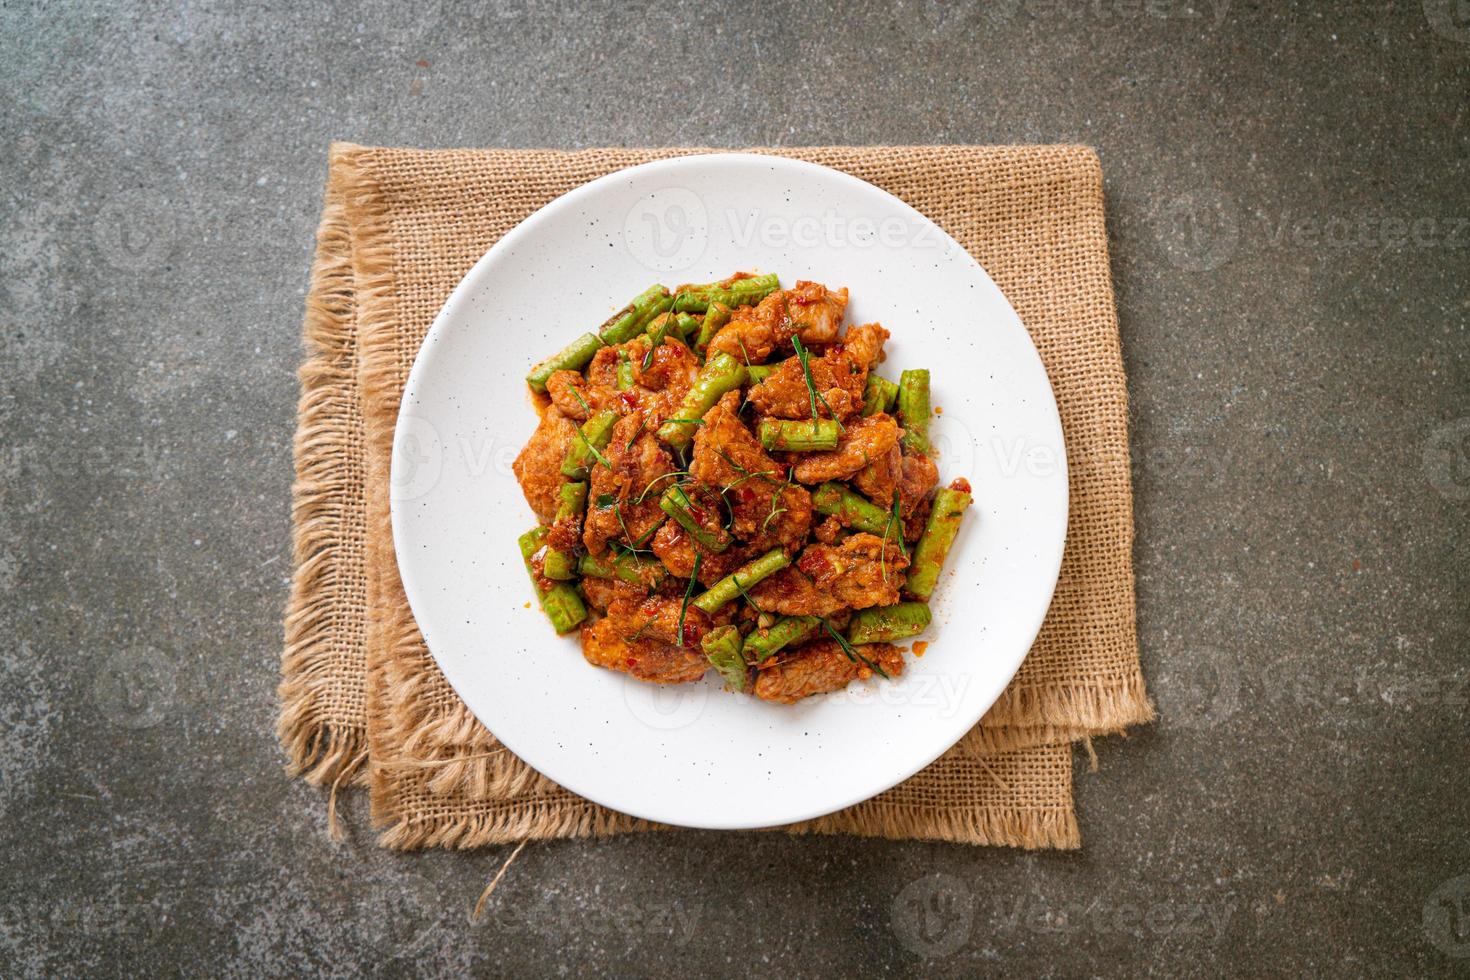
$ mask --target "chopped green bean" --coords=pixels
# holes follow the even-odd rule
[[[706,349],[714,337],[729,320],[731,315],[731,309],[724,304],[715,302],[710,304],[704,315],[695,344],[696,349],[702,351]]]
[[[962,523],[964,512],[973,500],[971,493],[940,487],[935,493],[925,528],[915,548],[906,583],[906,590],[920,599],[928,599],[937,585],[939,574]]]
[[[587,482],[578,481],[564,483],[559,490],[560,501],[553,523],[558,523],[575,520],[583,513],[585,509],[588,486]],[[569,581],[575,577],[576,565],[575,556],[569,551],[564,551],[548,546],[543,562],[543,575],[549,579]]]
[[[756,304],[767,295],[779,288],[779,278],[774,274],[687,287],[680,290],[674,306],[676,310],[683,312],[703,312],[713,303],[721,303],[732,308]]]
[[[538,364],[525,379],[536,392],[545,393],[550,375],[560,370],[581,371],[605,343],[596,335],[589,333],[579,337],[561,351]]]
[[[682,448],[688,445],[699,422],[703,417],[725,393],[737,389],[745,382],[747,375],[744,366],[724,352],[716,352],[701,369],[675,416],[665,422],[658,430],[658,437],[673,448]]]
[[[920,602],[906,602],[888,606],[863,609],[854,613],[848,625],[847,638],[851,644],[856,645],[895,641],[916,635],[925,629],[931,621],[931,614],[928,606]]]
[[[760,421],[758,433],[761,444],[766,450],[791,451],[811,451],[836,449],[840,437],[841,423],[832,419],[788,420],[767,418]]]
[[[890,522],[890,513],[839,483],[829,482],[820,485],[812,494],[813,509],[824,515],[834,516],[844,525],[858,530],[881,535],[887,530]]]
[[[616,369],[616,386],[618,391],[625,391],[631,389],[634,384],[634,375],[631,361],[625,350],[618,350],[618,363]]]
[[[716,582],[710,589],[694,600],[693,605],[707,613],[712,614],[747,588],[770,576],[790,564],[790,558],[780,548],[772,550]]]
[[[583,555],[578,559],[578,571],[582,576],[608,579],[615,578],[634,586],[652,588],[657,587],[668,575],[666,568],[659,561],[644,559],[628,551],[612,559]]]
[[[587,611],[581,598],[570,584],[562,582],[543,590],[533,562],[534,555],[544,546],[549,531],[544,527],[538,527],[520,536],[518,543],[522,558],[541,607],[550,620],[557,633],[566,633],[586,619]]]
[[[574,437],[561,467],[561,473],[568,478],[576,480],[586,479],[590,472],[590,467],[600,451],[608,445],[614,427],[619,419],[614,411],[607,410],[595,414],[582,425],[578,435]]]
[[[899,385],[880,376],[874,372],[870,372],[867,379],[864,394],[864,403],[861,414],[865,417],[880,413],[890,412],[897,398],[899,391]]]
[[[899,422],[905,431],[902,441],[904,448],[910,452],[926,454],[930,452],[928,429],[931,409],[930,398],[930,372],[926,369],[914,369],[901,372],[897,399]]]
[[[663,286],[655,284],[636,297],[625,307],[606,321],[599,330],[599,335],[603,343],[610,346],[623,343],[643,332],[648,321],[661,310],[654,311],[660,304],[665,311],[672,302]]]
[[[758,629],[746,636],[742,649],[744,658],[753,663],[759,664],[786,646],[804,641],[816,632],[821,622],[817,616],[790,616],[781,618],[767,629]]]
[[[669,488],[662,496],[659,501],[661,509],[678,523],[701,545],[715,554],[725,551],[734,542],[731,534],[722,527],[709,528],[700,522],[693,511],[693,505],[683,487],[675,485]]]
[[[708,661],[722,677],[730,689],[739,692],[745,689],[747,681],[747,665],[742,654],[741,638],[737,627],[733,625],[717,627],[704,635],[701,646]]]

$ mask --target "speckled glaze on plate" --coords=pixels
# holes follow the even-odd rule
[[[706,828],[756,828],[812,818],[869,798],[907,778],[944,752],[981,718],[1019,667],[1043,620],[1056,582],[1068,518],[1066,457],[1057,409],[1040,358],[1013,309],[980,266],[938,227],[898,199],[856,178],[809,163],[749,154],[718,154],[656,162],[608,175],[556,199],[505,236],[465,275],[432,326],[409,377],[396,430],[392,469],[392,521],[399,566],[412,609],[434,658],[473,712],[516,754],[560,785],[615,810],[664,823]],[[785,286],[801,277],[852,290],[847,322],[881,321],[892,333],[882,374],[894,380],[907,367],[930,367],[941,478],[969,477],[976,497],[933,599],[927,650],[894,682],[876,680],[787,707],[723,691],[712,671],[702,683],[661,688],[586,664],[575,637],[558,638],[534,603],[515,537],[536,523],[511,473],[511,463],[537,422],[523,379],[531,365],[591,329],[648,284],[709,281],[739,270],[779,273]]]

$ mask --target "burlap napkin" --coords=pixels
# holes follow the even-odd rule
[[[598,835],[652,828],[649,824],[597,806],[555,785],[505,750],[456,697],[422,643],[398,578],[389,524],[388,465],[401,390],[424,334],[450,290],[493,242],[538,208],[578,185],[619,168],[697,150],[423,151],[334,145],[305,323],[309,357],[302,369],[294,511],[296,569],[286,627],[280,731],[292,772],[321,785],[367,784],[383,845],[401,848],[480,845],[538,838]],[[1098,160],[1083,147],[884,147],[759,150],[836,167],[896,194],[940,224],[979,260],[1014,305],[1041,352],[1062,412],[1071,477],[1071,517],[1060,579],[1046,623],[1019,674],[979,726],[929,768],[875,799],[790,830],[1042,847],[1077,847],[1081,841],[1072,804],[1071,741],[1147,721],[1154,716],[1139,669],[1131,559],[1132,523],[1125,384],[1111,287]]]

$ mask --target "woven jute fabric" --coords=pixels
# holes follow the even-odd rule
[[[388,466],[401,391],[422,339],[446,296],[488,247],[532,212],[582,183],[622,167],[699,150],[425,151],[334,145],[307,309],[294,502],[296,572],[286,624],[280,733],[293,772],[322,785],[366,784],[387,847],[470,846],[538,838],[611,834],[654,826],[588,802],[557,786],[504,749],[465,707],[434,664],[413,621],[397,571],[390,528]],[[800,158],[846,171],[891,192],[935,220],[979,260],[1015,307],[1041,353],[1057,398],[1067,443],[1071,507],[1066,550],[1050,613],[1020,672],[980,725],[925,771],[870,801],[788,829],[1035,847],[1077,847],[1081,841],[1072,804],[1071,741],[1117,731],[1153,718],[1138,662],[1131,553],[1133,532],[1125,386],[1108,264],[1100,169],[1093,151],[1082,147],[833,147],[754,151]]]

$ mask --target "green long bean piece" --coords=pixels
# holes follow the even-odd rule
[[[574,520],[585,511],[588,483],[581,481],[563,483],[559,491],[560,501],[553,523],[557,523]],[[546,578],[565,581],[575,578],[576,570],[576,558],[571,552],[553,548],[548,545],[543,561],[543,574]]]
[[[768,450],[787,451],[815,451],[836,449],[840,437],[841,424],[833,419],[788,420],[767,418],[761,421],[758,428],[758,434],[762,447]]]
[[[644,559],[630,553],[624,553],[612,559],[583,555],[578,560],[578,571],[582,576],[607,579],[616,578],[631,585],[650,588],[657,587],[668,575],[666,568],[659,561]]]
[[[899,421],[905,432],[902,441],[903,447],[910,452],[928,455],[930,451],[928,432],[931,408],[930,399],[930,372],[926,369],[914,369],[901,372],[897,397]]]
[[[770,576],[790,564],[790,558],[779,548],[770,551],[715,583],[711,588],[694,600],[693,605],[707,613],[712,614],[725,604],[733,599],[743,590]]]
[[[722,327],[731,319],[731,309],[723,303],[714,302],[709,304],[700,327],[696,341],[694,345],[696,349],[702,351],[708,348],[709,344]]]
[[[626,342],[644,331],[648,322],[658,313],[668,309],[672,302],[662,284],[654,284],[636,297],[625,307],[606,321],[599,329],[598,333],[603,343],[610,346]]]
[[[526,381],[537,393],[545,393],[550,375],[560,370],[570,370],[579,371],[587,365],[604,343],[596,334],[588,333],[576,339],[561,351],[538,364],[527,376]]]
[[[813,635],[821,624],[817,616],[791,616],[782,618],[765,630],[756,629],[746,637],[742,649],[743,657],[750,662],[758,664],[788,645],[799,643]]]
[[[609,409],[593,415],[581,426],[579,433],[572,441],[561,467],[561,473],[570,479],[581,480],[588,478],[590,468],[598,453],[608,445],[619,415]]]
[[[550,620],[557,633],[566,633],[580,624],[587,617],[587,610],[581,598],[570,584],[562,582],[543,590],[533,563],[534,555],[544,546],[549,529],[538,527],[519,536],[518,543],[524,563],[541,607]]]
[[[722,527],[709,528],[700,522],[693,511],[693,505],[683,487],[676,485],[669,488],[662,496],[659,502],[661,509],[683,527],[694,539],[711,552],[718,553],[725,551],[733,542],[733,536]]]
[[[891,410],[898,396],[899,385],[874,373],[869,373],[865,386],[862,416],[867,417],[880,413],[886,413]]]
[[[750,385],[753,386],[764,382],[779,366],[779,364],[767,364],[765,365],[751,365],[747,367],[747,371]]]
[[[674,304],[674,309],[681,312],[705,312],[712,303],[721,303],[732,308],[755,304],[779,288],[779,279],[774,273],[742,279],[687,287],[680,290]]]
[[[849,643],[857,645],[895,641],[916,635],[924,630],[932,620],[928,606],[920,602],[905,602],[889,606],[867,608],[854,613],[848,627],[847,636]]]
[[[711,357],[701,369],[678,411],[659,428],[657,435],[665,443],[675,448],[683,448],[692,440],[694,432],[703,417],[725,393],[737,389],[744,384],[747,376],[745,367],[728,354],[722,351]]]
[[[730,689],[739,692],[745,689],[747,681],[747,665],[742,653],[741,635],[735,625],[724,625],[707,632],[700,645],[708,661],[722,677]]]
[[[812,494],[813,509],[822,515],[835,516],[843,525],[882,536],[889,527],[892,519],[890,513],[839,483],[829,482],[820,485]]]
[[[906,590],[920,599],[928,599],[936,587],[940,572],[961,525],[964,513],[973,501],[971,493],[940,487],[936,490],[925,528],[915,548],[906,583]]]

